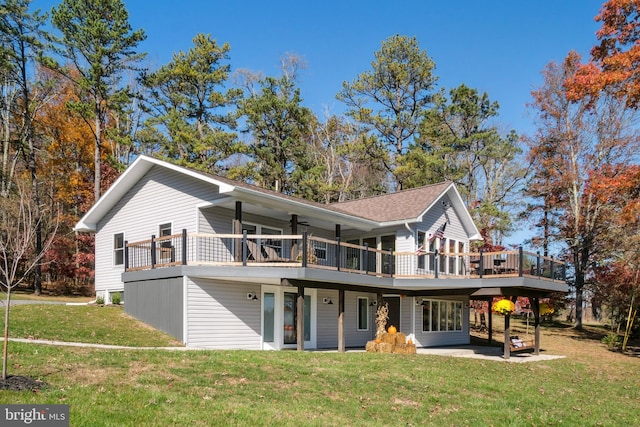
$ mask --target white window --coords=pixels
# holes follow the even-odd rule
[[[463,319],[463,303],[458,301],[427,300],[423,300],[422,304],[423,310],[423,332],[450,331],[462,331]]]
[[[114,255],[113,260],[115,266],[119,266],[124,264],[124,233],[118,233],[114,235]]]
[[[417,247],[416,251],[418,258],[418,269],[424,270],[426,266],[426,260],[428,256],[427,254],[429,247],[429,242],[427,241],[427,237],[426,232],[422,231],[417,231],[416,243]]]
[[[358,297],[357,304],[357,319],[358,323],[357,328],[359,330],[368,330],[369,311],[369,307],[368,298],[364,297]]]

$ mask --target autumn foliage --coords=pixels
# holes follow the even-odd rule
[[[619,98],[624,100],[628,106],[635,108],[640,107],[640,75],[638,71],[640,67],[640,0],[610,0],[603,5],[595,19],[603,24],[596,34],[600,43],[591,49],[592,60],[586,64],[580,66],[573,78],[567,80],[567,92],[570,99],[574,100],[589,97],[596,98],[605,90],[613,93]]]

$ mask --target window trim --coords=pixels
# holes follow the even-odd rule
[[[113,233],[113,237],[112,241],[113,245],[112,250],[113,250],[112,255],[112,263],[113,267],[117,267],[124,266],[125,262],[124,258],[125,254],[125,243],[126,241],[124,232],[117,233]],[[121,236],[122,244],[121,248],[116,246],[116,242],[117,236]],[[121,253],[122,262],[117,263],[118,253]]]

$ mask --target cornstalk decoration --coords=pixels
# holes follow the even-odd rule
[[[389,317],[388,314],[388,302],[383,304],[379,305],[376,313],[376,323],[377,327],[376,332],[376,338],[379,338],[385,331],[385,327]]]

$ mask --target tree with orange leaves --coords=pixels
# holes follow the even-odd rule
[[[565,82],[574,78],[580,66],[580,56],[572,51],[561,65],[550,63],[543,72],[544,84],[532,93],[534,101],[531,105],[537,116],[537,132],[529,141],[530,148],[529,157],[535,172],[529,186],[531,196],[541,200],[542,211],[556,211],[553,223],[547,225],[545,239],[562,243],[568,248],[575,275],[576,319],[574,327],[582,329],[582,312],[585,278],[591,275],[594,261],[600,257],[603,248],[599,243],[610,225],[605,214],[607,202],[590,189],[598,180],[597,172],[632,163],[638,148],[638,141],[630,126],[632,114],[614,94],[603,92],[596,98],[588,97],[572,102],[566,91]]]
[[[70,113],[66,105],[77,100],[75,89],[69,80],[52,71],[44,69],[40,72],[48,75],[48,79],[54,80],[57,91],[55,98],[38,113],[36,132],[45,143],[40,166],[45,195],[44,200],[60,207],[59,232],[51,246],[44,256],[43,273],[46,283],[61,291],[69,291],[88,292],[93,276],[93,235],[74,235],[73,226],[82,214],[90,208],[93,202],[93,187],[94,135],[81,117]],[[103,168],[103,178],[108,174]],[[102,162],[103,167],[108,163]]]
[[[595,20],[602,23],[602,27],[595,33],[600,43],[591,49],[591,61],[580,66],[573,77],[566,82],[567,92],[570,99],[575,100],[587,98],[596,99],[605,91],[612,93],[619,99],[623,99],[627,106],[635,109],[640,107],[640,54],[640,0],[610,0],[603,4]]]
[[[620,325],[626,318],[625,335],[623,346],[624,351],[640,306],[638,299],[640,295],[640,165],[620,165],[594,172],[588,190],[601,200],[605,207],[604,212],[608,226],[606,231],[597,243],[603,247],[600,251],[604,256],[600,259],[595,270],[595,282],[594,291],[595,303],[606,306],[611,318],[612,326]]]

